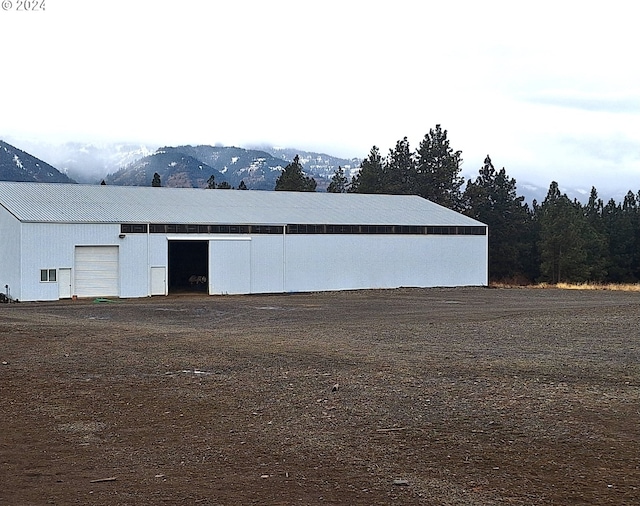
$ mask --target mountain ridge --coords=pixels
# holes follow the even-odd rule
[[[34,182],[61,183],[77,183],[75,181],[48,163],[0,139],[0,180],[7,181]]]

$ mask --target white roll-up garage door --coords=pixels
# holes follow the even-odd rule
[[[118,246],[75,246],[75,258],[74,293],[80,297],[97,297],[119,296],[119,289]]]

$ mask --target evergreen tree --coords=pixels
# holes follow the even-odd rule
[[[155,173],[154,173],[151,186],[154,187],[161,187],[161,180],[160,176],[157,172]]]
[[[629,276],[631,281],[635,282],[640,279],[640,202],[633,192],[629,191],[625,197],[622,208],[623,222],[630,236],[629,244],[630,261]]]
[[[104,179],[103,179],[100,184],[102,185],[106,185],[106,183]]]
[[[238,190],[246,190],[248,189],[245,183],[244,184],[244,180],[241,180],[239,186],[238,185]]]
[[[528,221],[524,231],[523,244],[523,253],[522,262],[523,274],[527,280],[532,281],[540,278],[540,266],[541,262],[540,257],[539,241],[540,235],[540,206],[534,198],[531,208],[526,207],[528,216]]]
[[[232,189],[232,187],[228,182],[224,181],[217,185],[217,189]]]
[[[489,272],[490,278],[496,280],[520,277],[524,275],[524,259],[529,253],[526,241],[528,230],[530,226],[530,218],[526,204],[522,204],[525,198],[516,194],[516,180],[508,177],[504,168],[496,172],[488,154],[478,176],[475,181],[468,180],[463,196],[466,207],[466,214],[488,225],[489,231]]]
[[[605,281],[607,274],[607,265],[609,261],[608,246],[608,239],[604,227],[603,214],[604,206],[603,202],[598,196],[596,188],[592,186],[589,199],[583,209],[583,213],[587,222],[585,232],[587,263],[589,267],[589,280],[599,282]]]
[[[384,192],[383,177],[384,167],[382,158],[378,147],[373,146],[369,154],[361,163],[359,173],[353,177],[349,191],[354,193],[375,194]]]
[[[384,193],[393,194],[416,194],[416,166],[413,154],[411,153],[409,143],[406,136],[401,140],[397,141],[395,148],[389,152],[386,162],[383,167],[383,178],[382,178]]]
[[[541,260],[540,270],[543,281],[547,281],[555,284],[562,281],[567,282],[581,282],[589,279],[589,269],[585,244],[586,231],[585,227],[586,221],[579,203],[570,201],[566,194],[561,195],[557,182],[553,181],[550,186],[548,193],[540,208],[539,224],[540,228],[539,245]]]
[[[602,214],[604,206],[603,201],[598,198],[598,194],[596,188],[592,186],[589,199],[584,209],[585,215],[589,223],[595,227],[600,229],[602,226]]]
[[[206,189],[214,189],[216,188],[215,177],[216,176],[212,175],[209,178],[208,177]]]
[[[608,277],[611,282],[636,282],[640,277],[640,263],[638,251],[640,244],[640,231],[638,202],[635,196],[630,190],[626,195],[622,204],[617,204],[612,198],[603,209],[603,220],[606,233],[608,237],[609,249]]]
[[[461,188],[464,183],[464,178],[460,175],[462,162],[461,151],[454,151],[450,146],[446,130],[442,130],[440,125],[436,125],[435,130],[431,129],[421,142],[417,151],[416,193],[423,197],[446,207],[456,210],[462,210],[462,199]]]
[[[292,191],[315,192],[317,184],[313,178],[305,176],[297,154],[293,160],[294,161],[287,165],[276,181],[275,190],[278,191]]]
[[[327,192],[336,193],[346,193],[348,186],[348,180],[344,173],[344,171],[340,165],[335,172],[327,189]]]

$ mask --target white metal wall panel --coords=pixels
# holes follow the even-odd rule
[[[75,293],[78,297],[109,296],[119,296],[119,277],[118,246],[76,246],[75,251],[74,281]]]
[[[284,291],[284,235],[261,235],[259,236],[253,236],[251,242],[251,293],[280,293]]]
[[[151,263],[149,259],[149,244],[147,234],[127,234],[124,239],[118,240],[119,250],[119,261],[120,283],[119,287],[120,297],[142,297],[150,295],[150,265],[164,265]]]
[[[300,235],[217,236],[198,236],[197,240],[209,240],[210,293],[262,293],[369,288],[391,288],[401,286],[454,286],[487,284],[487,236],[472,236],[326,235]],[[0,208],[0,229],[8,240],[0,242],[3,261],[0,266],[0,290],[9,283],[13,296],[25,300],[56,300],[60,297],[59,283],[40,283],[40,268],[73,268],[75,246],[102,245],[119,249],[118,267],[119,285],[108,291],[122,297],[144,297],[152,294],[151,266],[167,268],[168,258],[168,237],[163,234],[127,234],[125,238],[119,238],[120,225],[56,224],[20,224]],[[17,263],[21,250],[22,262]]]
[[[209,243],[209,294],[244,294],[251,293],[251,241],[249,237],[241,237],[237,238],[229,238],[211,239]]]
[[[486,286],[488,282],[487,271],[488,267],[487,236],[448,236],[430,236],[424,255],[425,260],[429,265],[428,286]]]
[[[125,241],[118,238],[120,227],[116,225],[58,224],[24,223],[22,227],[22,294],[23,300],[57,300],[59,296],[59,283],[44,283],[40,281],[40,269],[65,268],[74,268],[75,247],[86,245],[101,245],[116,246],[120,244],[125,248]],[[143,255],[137,255],[136,261]]]
[[[21,225],[19,221],[9,213],[0,204],[0,291],[5,292],[5,285],[9,286],[10,295],[15,298],[22,300],[21,285]]]
[[[285,291],[312,291],[376,288],[394,288],[402,286],[424,287],[445,286],[486,286],[486,236],[401,236],[381,235],[377,236],[357,235],[289,235],[286,242]]]
[[[23,223],[22,228],[22,300],[57,300],[59,296],[59,283],[40,283],[40,269],[59,268],[74,268],[75,246],[104,246],[117,247],[119,251],[119,297],[142,297],[150,295],[150,265],[166,265],[166,238],[163,242],[165,262],[151,263],[149,259],[148,236],[144,234],[128,234],[123,238],[119,238],[120,226],[116,224],[57,224]]]
[[[149,241],[149,264],[153,266],[168,266],[168,236],[161,234],[152,234],[147,236]],[[172,237],[172,240],[182,240],[178,237]]]
[[[425,268],[421,264],[423,257],[416,242],[404,237],[357,235],[289,235],[286,244],[286,292],[336,290],[366,288],[384,288],[410,285],[411,278],[405,274],[411,270],[412,276],[416,276]]]

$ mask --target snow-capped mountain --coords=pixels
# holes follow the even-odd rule
[[[5,142],[0,139],[0,180],[7,181],[36,182],[52,182],[75,183],[75,181],[59,171],[56,168],[40,159]]]
[[[272,190],[281,171],[298,154],[306,174],[316,179],[319,191],[323,191],[328,185],[336,169],[341,166],[349,179],[358,171],[360,159],[344,159],[325,154],[287,148],[262,147],[246,148],[202,145],[198,146],[182,146],[161,148],[151,145],[128,143],[90,143],[70,142],[58,144],[29,140],[20,140],[13,143],[47,161],[80,183],[96,184],[103,180],[110,184],[134,185],[149,184],[154,172],[160,173],[163,185],[183,185],[204,186],[210,175],[214,175],[216,183],[227,182],[236,188],[242,180],[249,189]],[[188,178],[185,171],[203,164],[202,172],[210,172],[206,177],[194,171]],[[182,155],[192,157],[200,163],[181,160]],[[174,172],[181,172],[180,176],[171,177],[172,167]]]
[[[109,174],[114,172],[143,157],[152,154],[159,146],[130,143],[91,143],[71,142],[56,144],[35,140],[13,140],[14,145],[19,145],[25,150],[57,167],[59,171],[71,177],[80,183],[97,184]]]
[[[250,189],[273,190],[277,179],[284,168],[298,154],[305,174],[316,179],[318,192],[326,189],[335,171],[341,166],[348,177],[357,171],[361,160],[350,160],[334,157],[329,155],[299,150],[267,147],[256,149],[227,146],[215,146],[205,145],[164,147],[123,167],[119,170],[105,177],[105,181],[109,184],[131,185],[149,184],[155,171],[161,176],[163,186],[182,186],[205,187],[209,176],[213,175],[217,183],[226,182],[237,188],[241,181]]]
[[[359,170],[362,159],[357,158],[345,159],[322,153],[311,152],[287,148],[263,146],[256,148],[284,161],[285,165],[297,155],[307,175],[311,175],[317,181],[319,190],[327,187],[337,169],[340,167],[344,170],[345,176],[350,180]]]

